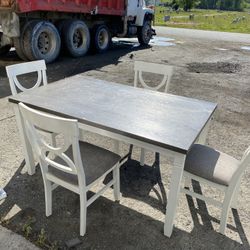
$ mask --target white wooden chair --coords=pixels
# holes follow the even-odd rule
[[[41,85],[46,85],[47,83],[46,69],[46,65],[44,60],[38,60],[40,61],[35,61],[31,62],[23,63],[7,66],[6,67],[7,76],[8,76],[10,84],[12,95],[16,95],[18,92],[18,90],[23,92],[32,89],[39,87]],[[33,72],[37,72],[38,76],[36,83],[30,88],[27,88],[23,86],[17,78],[18,76],[30,73],[32,73]]]
[[[188,187],[190,183],[190,180],[195,180],[201,183],[207,184],[224,192],[224,196],[223,203],[185,188],[182,188],[181,191],[186,194],[205,201],[210,203],[221,208],[222,209],[221,214],[220,228],[219,230],[221,234],[225,234],[226,223],[230,207],[236,208],[237,204],[237,199],[238,193],[240,186],[241,178],[245,170],[250,164],[250,147],[246,150],[240,162],[232,157],[226,154],[213,149],[207,146],[202,145],[198,144],[194,144],[194,145],[188,153],[185,162],[183,178],[184,179],[185,187]]]
[[[134,87],[138,87],[139,83],[146,89],[157,90],[157,91],[164,87],[164,92],[167,93],[173,72],[173,66],[163,64],[159,64],[148,62],[139,61],[135,61],[134,64],[134,74],[135,72],[134,81]],[[143,72],[151,73],[160,75],[164,76],[161,82],[155,86],[151,86],[146,83],[143,78]]]
[[[134,64],[134,74],[135,72],[134,79],[134,87],[138,87],[140,82],[142,87],[146,88],[147,89],[156,90],[158,91],[163,88],[165,93],[167,93],[173,72],[173,66],[148,62],[139,61],[135,61]],[[143,74],[144,72],[156,74],[164,76],[161,82],[155,86],[151,86],[146,83],[143,78]],[[140,165],[143,166],[145,161],[145,149],[142,148],[141,151]]]
[[[19,106],[22,122],[29,139],[35,151],[38,156],[43,178],[45,191],[46,216],[52,215],[52,190],[58,185],[70,190],[80,195],[80,235],[83,236],[86,231],[86,217],[87,207],[109,188],[113,185],[114,189],[114,194],[115,200],[120,200],[120,179],[119,174],[120,160],[120,156],[112,152],[85,142],[79,142],[79,130],[77,120],[66,119],[36,111],[20,103]],[[113,172],[113,179],[107,184],[97,193],[87,200],[87,193],[94,184],[111,172]],[[40,130],[52,132],[64,137],[64,141],[63,145],[49,145],[40,134]],[[50,160],[47,156],[50,151],[56,157]]]
[[[16,95],[19,92],[29,91],[30,90],[38,87],[42,85],[47,85],[46,66],[44,59],[39,61],[36,61],[11,65],[6,67],[6,70],[9,81],[12,94],[12,95]],[[27,139],[20,122],[20,116],[18,108],[15,105],[14,109],[16,117],[18,128],[20,133],[21,141],[23,145],[23,148],[25,160],[28,171],[30,175],[34,174],[35,170],[35,162],[32,150]],[[37,80],[33,85],[32,87],[28,88],[24,86],[23,85],[17,78],[18,76],[26,74],[33,73],[33,72],[37,72]],[[52,135],[52,139],[53,141],[53,137]]]

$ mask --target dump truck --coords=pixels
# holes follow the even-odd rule
[[[92,48],[101,53],[105,51],[109,48],[112,37],[138,37],[139,44],[147,45],[154,34],[152,24],[154,17],[154,9],[146,6],[144,0],[0,0],[0,23],[1,27],[0,36],[0,55],[7,53],[13,45],[19,57],[24,60],[38,60],[43,59],[48,63],[54,61],[62,50],[74,57],[79,57],[83,56]]]

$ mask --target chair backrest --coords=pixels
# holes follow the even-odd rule
[[[168,90],[169,85],[173,72],[173,66],[172,66],[161,64],[152,63],[140,61],[135,61],[134,66],[134,70],[135,74],[134,79],[134,86],[137,87],[139,83],[145,88],[153,90],[158,90],[163,87],[165,86],[164,91],[165,92],[169,91]],[[144,72],[152,73],[156,74],[163,75],[163,79],[162,79],[161,83],[154,87],[149,86],[144,80],[142,75],[143,73]]]
[[[250,166],[250,145],[244,153],[242,158],[240,162],[240,164],[232,179],[232,181],[231,181],[233,184],[237,182],[242,176],[247,167]]]
[[[244,153],[241,159],[239,168],[238,169],[235,174],[236,176],[236,178],[240,178],[243,174],[247,167],[250,166],[250,145]]]
[[[41,168],[43,175],[48,172],[48,166],[53,167],[64,172],[76,175],[78,175],[79,183],[85,185],[85,176],[80,153],[79,142],[79,131],[78,124],[77,120],[71,119],[67,119],[52,115],[32,109],[28,107],[22,103],[19,103],[19,108],[20,110],[22,123],[33,149],[35,153],[38,157]],[[60,146],[56,145],[53,146],[46,142],[42,135],[40,131],[44,132],[45,131],[49,133],[54,133],[62,135],[64,139],[64,143]],[[65,164],[59,163],[48,157],[49,153],[53,154],[54,156],[62,159]],[[73,156],[73,161],[64,153],[72,146]]]
[[[8,76],[10,84],[12,95],[16,95],[18,89],[21,91],[25,91],[36,88],[43,84],[44,85],[48,84],[47,83],[46,69],[46,65],[44,60],[38,60],[40,61],[35,61],[24,63],[7,66],[6,67],[7,76]],[[30,88],[26,88],[21,84],[17,78],[17,76],[23,75],[26,74],[31,73],[36,71],[38,75],[36,83]]]

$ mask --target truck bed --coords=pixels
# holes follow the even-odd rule
[[[46,11],[63,12],[82,13],[94,14],[114,15],[123,16],[125,11],[125,0],[14,0],[16,1],[10,0],[0,0],[0,10],[13,10],[18,13],[24,13],[38,11]]]

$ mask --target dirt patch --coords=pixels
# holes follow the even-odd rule
[[[188,65],[188,69],[190,72],[201,73],[236,73],[241,71],[241,66],[239,63],[223,62],[207,63],[203,63],[196,62],[187,64]]]

